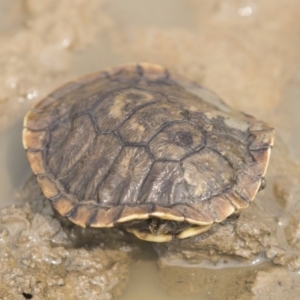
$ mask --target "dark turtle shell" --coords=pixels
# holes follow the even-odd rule
[[[274,130],[269,125],[243,113],[231,109],[215,95],[197,84],[177,75],[172,74],[161,66],[142,63],[117,67],[70,82],[38,103],[25,117],[23,133],[23,142],[32,169],[43,192],[58,212],[80,226],[87,227],[103,227],[122,226],[142,239],[160,241],[167,241],[174,237],[184,238],[207,230],[213,223],[222,221],[230,215],[247,207],[255,197],[264,179],[274,138]]]

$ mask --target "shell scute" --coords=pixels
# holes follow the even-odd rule
[[[147,175],[140,190],[139,197],[141,203],[148,203],[159,204],[167,206],[172,204],[181,203],[182,201],[186,202],[188,193],[186,189],[184,180],[182,175],[182,171],[179,163],[175,162],[155,162],[150,171]]]
[[[201,147],[203,143],[203,135],[200,128],[194,124],[187,121],[181,122],[169,124],[166,126],[150,141],[149,146],[151,153],[154,155],[155,159],[174,160],[179,160],[190,153]]]
[[[156,103],[143,107],[135,112],[129,119],[125,121],[119,129],[119,132],[125,142],[130,143],[147,143],[156,133],[163,125],[169,122],[185,120],[186,118],[185,111],[181,108],[164,101]]]
[[[72,120],[69,132],[66,134],[65,138],[60,145],[59,149],[54,153],[52,157],[48,157],[48,165],[49,169],[57,178],[61,177],[65,175],[81,160],[83,155],[87,150],[93,142],[96,136],[94,125],[89,115],[83,115],[78,117],[77,117]]]
[[[80,200],[89,199],[97,199],[97,188],[103,180],[113,164],[121,149],[121,145],[117,136],[113,134],[99,134],[94,140],[83,155],[78,163],[74,165],[71,171],[64,176],[58,181],[65,187],[65,190],[73,196]]]
[[[206,148],[203,150],[198,152],[191,155],[183,160],[183,164],[184,178],[186,182],[190,194],[193,199],[207,199],[217,194],[219,194],[230,187],[235,183],[235,176],[234,171],[228,162],[223,156],[216,152]]]
[[[140,107],[159,100],[159,96],[152,94],[136,88],[124,88],[108,94],[105,98],[94,107],[92,113],[96,121],[96,124],[100,132],[109,132],[114,130],[124,121],[137,109]]]
[[[50,199],[51,201],[52,206],[58,211],[60,215],[65,216],[66,216],[75,208],[77,203],[76,200],[72,199],[70,199],[66,196],[63,194],[59,194],[58,196],[53,199]]]
[[[43,151],[27,151],[27,157],[32,169],[33,173],[36,175],[42,175],[46,173],[45,165],[44,164]]]
[[[140,188],[146,175],[149,172],[152,162],[145,148],[143,147],[132,147],[128,146],[123,148],[117,159],[112,166],[108,175],[98,188],[97,193],[97,198],[100,203],[107,204],[107,203],[115,205],[127,203],[131,203],[132,204],[137,203]]]
[[[45,131],[33,131],[27,128],[24,128],[23,131],[23,135],[27,136],[26,137],[26,139],[23,139],[23,145],[26,150],[41,150],[44,148],[47,137],[47,132]]]

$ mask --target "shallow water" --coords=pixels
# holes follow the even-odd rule
[[[24,153],[21,140],[22,122],[20,121],[16,124],[6,132],[0,134],[0,164],[1,166],[0,171],[0,175],[1,207],[12,204],[16,203],[14,196],[15,192],[20,188],[30,174],[29,165],[25,154]]]
[[[55,5],[49,0],[40,1],[38,5],[33,0],[11,1],[0,0],[0,56],[0,64],[3,70],[0,76],[0,167],[0,207],[16,203],[15,194],[31,173],[21,143],[22,119],[29,106],[56,87],[73,77],[129,61],[146,61],[160,63],[172,70],[185,74],[213,90],[232,106],[256,116],[273,124],[277,132],[277,146],[280,150],[271,161],[272,167],[269,173],[270,184],[257,200],[263,202],[265,198],[276,201],[270,210],[270,216],[279,220],[275,232],[279,241],[286,249],[299,255],[299,238],[297,234],[299,211],[295,203],[299,197],[297,179],[300,161],[300,120],[298,116],[300,109],[300,74],[299,34],[300,22],[296,15],[300,8],[300,2],[291,0],[285,1],[217,0],[213,1],[171,0],[141,2],[137,0],[114,0],[91,1],[87,4],[79,0],[74,3],[68,0]],[[221,270],[188,267],[168,266],[158,259],[151,243],[143,245],[143,255],[138,256],[130,268],[130,280],[119,300],[134,299],[187,299],[218,299],[226,294],[226,299],[267,299],[268,291],[260,294],[257,287],[263,280],[256,274],[262,274],[272,282],[278,268],[270,261],[250,267],[228,268]],[[270,299],[282,299],[279,291],[277,295]],[[277,263],[291,269],[287,262]]]

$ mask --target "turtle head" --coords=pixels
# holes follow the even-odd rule
[[[140,239],[148,241],[157,242],[165,242],[169,241],[173,239],[183,239],[207,231],[212,225],[204,226],[191,224],[185,221],[181,222],[156,218],[150,218],[145,220],[135,220],[124,223],[121,225],[129,232],[133,234]]]

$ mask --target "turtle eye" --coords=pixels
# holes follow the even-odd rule
[[[265,189],[266,187],[266,179],[263,177],[261,180],[261,184],[259,190],[260,191]]]

